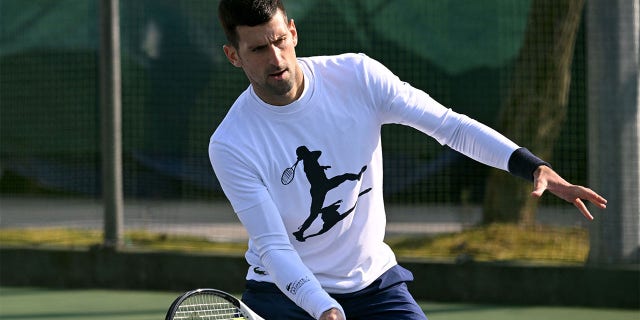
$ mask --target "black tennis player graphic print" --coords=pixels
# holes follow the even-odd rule
[[[307,179],[311,186],[310,188],[311,202],[309,215],[297,231],[292,233],[298,241],[303,242],[308,238],[322,234],[329,230],[348,215],[354,211],[357,201],[352,207],[343,213],[338,212],[342,200],[339,200],[326,207],[323,206],[327,193],[338,186],[347,181],[359,181],[368,166],[363,166],[359,173],[346,173],[329,178],[324,171],[332,167],[320,165],[319,161],[322,151],[311,151],[305,146],[299,146],[296,150],[297,160],[291,168],[287,168],[283,174],[281,181],[285,185],[290,183],[293,179],[297,165],[301,160],[304,165],[304,171]],[[309,228],[320,214],[323,221],[323,228],[318,232],[304,237],[305,231]],[[370,188],[361,192],[358,196],[359,197],[368,192],[372,189]]]

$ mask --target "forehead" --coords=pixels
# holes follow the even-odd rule
[[[271,20],[263,24],[255,26],[238,26],[236,29],[240,46],[245,45],[249,46],[263,44],[278,38],[289,33],[288,25],[282,12],[278,10]]]

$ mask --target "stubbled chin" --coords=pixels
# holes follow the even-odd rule
[[[282,80],[277,80],[273,78],[272,77],[270,83],[269,87],[272,89],[270,90],[273,94],[280,95],[286,95],[291,91],[293,87],[291,82],[284,79]]]

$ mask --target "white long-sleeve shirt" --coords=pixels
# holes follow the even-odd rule
[[[304,92],[298,100],[286,106],[274,106],[263,103],[250,86],[238,98],[210,139],[209,154],[214,171],[234,209],[250,235],[246,259],[250,266],[246,279],[273,282],[301,306],[314,315],[332,303],[328,295],[317,294],[318,288],[330,293],[348,293],[363,289],[396,263],[395,255],[383,241],[386,221],[382,185],[382,149],[380,135],[382,125],[393,123],[411,126],[456,150],[480,162],[506,171],[510,155],[518,148],[516,144],[484,125],[444,107],[425,93],[402,81],[380,63],[362,54],[299,58],[298,62],[304,73]],[[284,170],[298,161],[293,179],[288,185],[281,181]],[[293,235],[309,217],[314,221],[297,237]],[[297,152],[301,146],[314,156],[299,160]],[[313,200],[322,210],[311,209]],[[300,297],[299,292],[305,292],[306,297]]]

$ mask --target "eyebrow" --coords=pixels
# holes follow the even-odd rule
[[[249,46],[248,49],[251,50],[261,49],[266,47],[270,44],[272,43],[281,41],[285,39],[289,35],[285,34],[283,34],[276,37],[274,38],[276,39],[271,40],[267,43],[258,44],[258,45]]]

